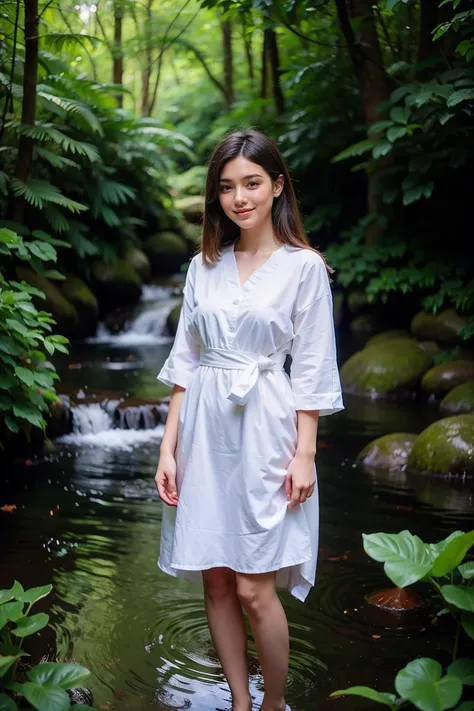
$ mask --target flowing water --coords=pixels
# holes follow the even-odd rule
[[[155,404],[163,389],[155,379],[173,341],[166,332],[166,317],[176,300],[166,288],[148,287],[137,313],[125,331],[114,336],[101,325],[97,337],[74,345],[70,356],[57,362],[62,377],[61,391],[73,396],[74,433],[56,441],[57,451],[38,459],[14,462],[5,474],[1,505],[16,505],[12,511],[0,511],[2,530],[1,587],[9,587],[16,577],[25,587],[53,583],[53,593],[37,607],[51,614],[51,629],[43,631],[32,649],[38,658],[48,649],[61,660],[72,659],[85,665],[92,671],[90,686],[96,707],[121,711],[153,709],[229,710],[229,693],[207,631],[200,587],[170,578],[157,568],[161,507],[153,482],[166,409]],[[473,529],[473,492],[468,483],[406,474],[366,473],[354,466],[355,454],[372,438],[393,431],[417,432],[438,417],[437,407],[415,403],[397,404],[346,397],[346,411],[321,420],[318,461],[321,502],[321,539],[317,583],[304,605],[282,592],[290,625],[291,653],[288,699],[292,711],[355,709],[372,707],[355,699],[329,700],[330,691],[353,684],[367,684],[389,692],[396,671],[417,655],[447,659],[449,622],[434,624],[432,610],[397,615],[372,608],[363,598],[370,592],[390,586],[381,567],[363,553],[361,533],[409,529],[429,542],[439,540],[455,529]],[[251,684],[256,709],[261,695],[262,681],[253,644],[249,636]]]

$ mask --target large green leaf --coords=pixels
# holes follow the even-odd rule
[[[435,577],[441,577],[451,572],[460,564],[467,552],[474,544],[474,530],[460,535],[458,535],[450,540],[435,560],[429,575]]]
[[[34,603],[43,598],[47,596],[52,590],[52,586],[53,585],[49,584],[44,586],[32,588],[17,595],[17,599],[27,603]]]
[[[464,630],[468,636],[474,639],[474,613],[464,611],[461,615],[461,624]]]
[[[379,562],[384,562],[384,571],[391,581],[398,587],[406,587],[424,578],[432,567],[432,560],[433,554],[420,538],[411,534],[407,529],[397,534],[377,533],[373,534],[363,534],[364,549],[369,556]]]
[[[22,692],[31,705],[39,711],[68,711],[70,708],[70,700],[68,694],[63,689],[51,687],[44,687],[32,682],[25,682],[22,686]]]
[[[474,577],[474,561],[470,561],[464,564],[460,565],[459,565],[458,569],[464,579],[468,580]]]
[[[449,603],[454,605],[460,609],[465,610],[474,614],[474,588],[469,588],[465,585],[445,585],[441,587],[441,592],[445,600]]]
[[[465,701],[455,707],[454,711],[474,711],[474,701]]]
[[[350,687],[344,690],[339,690],[330,694],[330,697],[336,697],[350,695],[366,698],[378,703],[392,707],[398,698],[393,694],[382,692],[378,692],[370,687],[362,686],[353,686],[355,687]]]
[[[49,616],[45,613],[40,613],[23,618],[17,621],[17,627],[11,631],[16,636],[22,638],[35,633],[44,628],[49,623]]]
[[[15,662],[15,661],[21,657],[21,655],[5,655],[7,656],[0,655],[0,677],[3,677],[5,674]]]
[[[17,601],[15,602],[8,602],[0,606],[0,629],[2,629],[6,623],[10,621],[15,622],[21,618],[23,613],[23,603]]]
[[[64,689],[71,689],[79,687],[90,675],[90,671],[80,665],[74,664],[47,662],[36,666],[27,672],[27,675],[30,680],[40,685],[58,687]]]
[[[456,660],[447,668],[447,674],[457,676],[461,681],[463,685],[474,685],[474,660],[466,658],[461,658]]]
[[[0,693],[0,711],[17,711],[18,707],[13,699],[4,693]]]
[[[441,665],[433,659],[421,658],[411,662],[397,674],[395,681],[395,689],[403,699],[411,702],[421,711],[442,711],[452,708],[460,700],[462,693],[462,685],[460,679],[456,676],[447,675],[443,677]]]

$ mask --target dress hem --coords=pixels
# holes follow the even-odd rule
[[[313,559],[313,554],[309,558],[299,559],[294,561],[281,563],[277,566],[266,570],[248,570],[238,569],[227,563],[222,562],[209,564],[202,566],[179,565],[172,563],[170,565],[166,570],[158,560],[159,567],[165,572],[172,571],[171,574],[180,571],[199,572],[201,571],[219,567],[224,567],[229,568],[235,572],[243,574],[262,574],[270,572],[277,572],[284,569],[305,564],[309,562]]]

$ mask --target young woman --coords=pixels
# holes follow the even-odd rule
[[[173,387],[155,481],[164,506],[159,566],[166,573],[204,584],[205,606],[210,632],[232,693],[232,711],[251,710],[243,611],[247,614],[255,640],[264,679],[263,711],[284,711],[289,648],[288,624],[275,587],[285,587],[303,602],[315,580],[318,540],[319,511],[315,460],[318,418],[343,409],[336,356],[331,293],[327,266],[321,255],[309,245],[302,226],[290,177],[278,148],[263,133],[253,130],[231,133],[216,147],[208,166],[201,252],[193,257],[185,280],[183,305],[172,350],[157,379]],[[291,381],[284,369],[286,354],[291,354]]]

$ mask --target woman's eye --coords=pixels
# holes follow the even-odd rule
[[[257,187],[259,184],[258,183],[254,181],[250,181],[248,184],[249,187]]]

